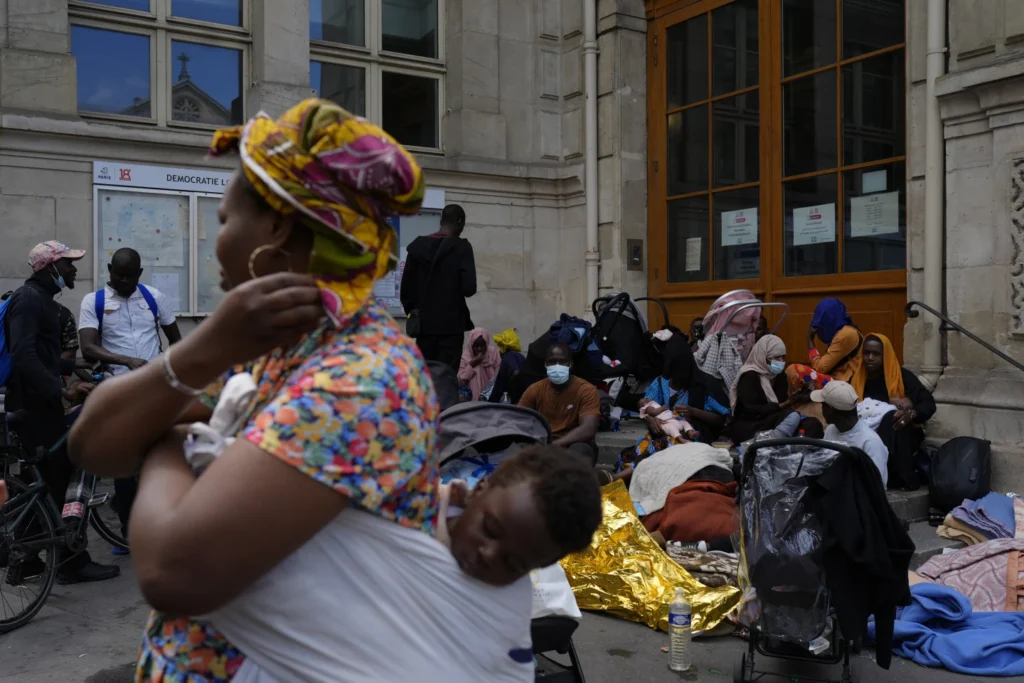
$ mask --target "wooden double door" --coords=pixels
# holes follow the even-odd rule
[[[827,295],[842,298],[862,331],[886,333],[902,351],[906,296],[905,9],[903,0],[648,0],[648,82],[649,180],[648,253],[649,294],[667,302],[673,323],[684,329],[723,292],[748,288],[765,300],[790,304],[791,310],[780,330],[794,361],[805,357],[807,331],[815,305]],[[780,318],[777,308],[765,310],[772,325]]]

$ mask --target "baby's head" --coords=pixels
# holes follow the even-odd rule
[[[527,448],[500,464],[490,477],[477,485],[470,495],[464,512],[455,522],[451,530],[451,551],[464,573],[488,584],[502,586],[511,584],[534,569],[552,565],[567,555],[587,548],[602,518],[601,491],[593,470],[583,458],[563,448],[545,445]]]

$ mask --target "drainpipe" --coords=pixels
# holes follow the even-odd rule
[[[584,59],[585,83],[585,187],[586,209],[586,250],[585,254],[587,295],[586,309],[589,313],[591,304],[598,298],[600,257],[598,229],[599,214],[598,209],[598,99],[597,84],[598,77],[597,6],[598,0],[584,0],[584,40],[582,48]]]
[[[945,167],[945,143],[939,103],[936,94],[936,82],[946,71],[946,54],[947,0],[929,0],[927,22],[926,172],[925,178],[924,273],[924,302],[936,310],[943,311],[944,263],[943,255],[944,243]],[[922,378],[933,391],[943,371],[942,356],[942,341],[938,321],[930,321],[933,332],[924,339]]]

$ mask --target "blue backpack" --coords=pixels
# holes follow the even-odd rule
[[[153,315],[155,325],[157,329],[157,336],[160,350],[162,353],[162,340],[160,336],[159,311],[155,298],[149,290],[141,283],[137,286],[139,291],[142,295]],[[105,304],[105,288],[96,292],[94,308],[97,321],[98,331],[102,340],[102,328]]]
[[[0,303],[0,386],[5,386],[11,375],[13,364],[6,337],[6,313],[12,297],[12,292],[7,292]]]

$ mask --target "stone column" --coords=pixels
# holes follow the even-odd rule
[[[309,80],[309,0],[252,0],[252,81],[249,86],[247,117],[262,110],[272,116],[278,116],[298,102],[313,95]]]
[[[646,51],[647,43],[647,22],[643,0],[600,0],[598,7],[600,52],[598,77],[599,107],[599,241],[601,256],[600,287],[602,291],[627,291],[634,297],[645,296],[647,289],[646,265],[647,253],[647,133],[646,129],[647,75]],[[644,270],[627,271],[626,240],[639,239],[644,243]],[[660,326],[661,320],[654,320],[655,325]]]
[[[68,12],[68,0],[0,0],[0,108],[70,115],[77,114],[76,66],[75,59],[70,56]]]

